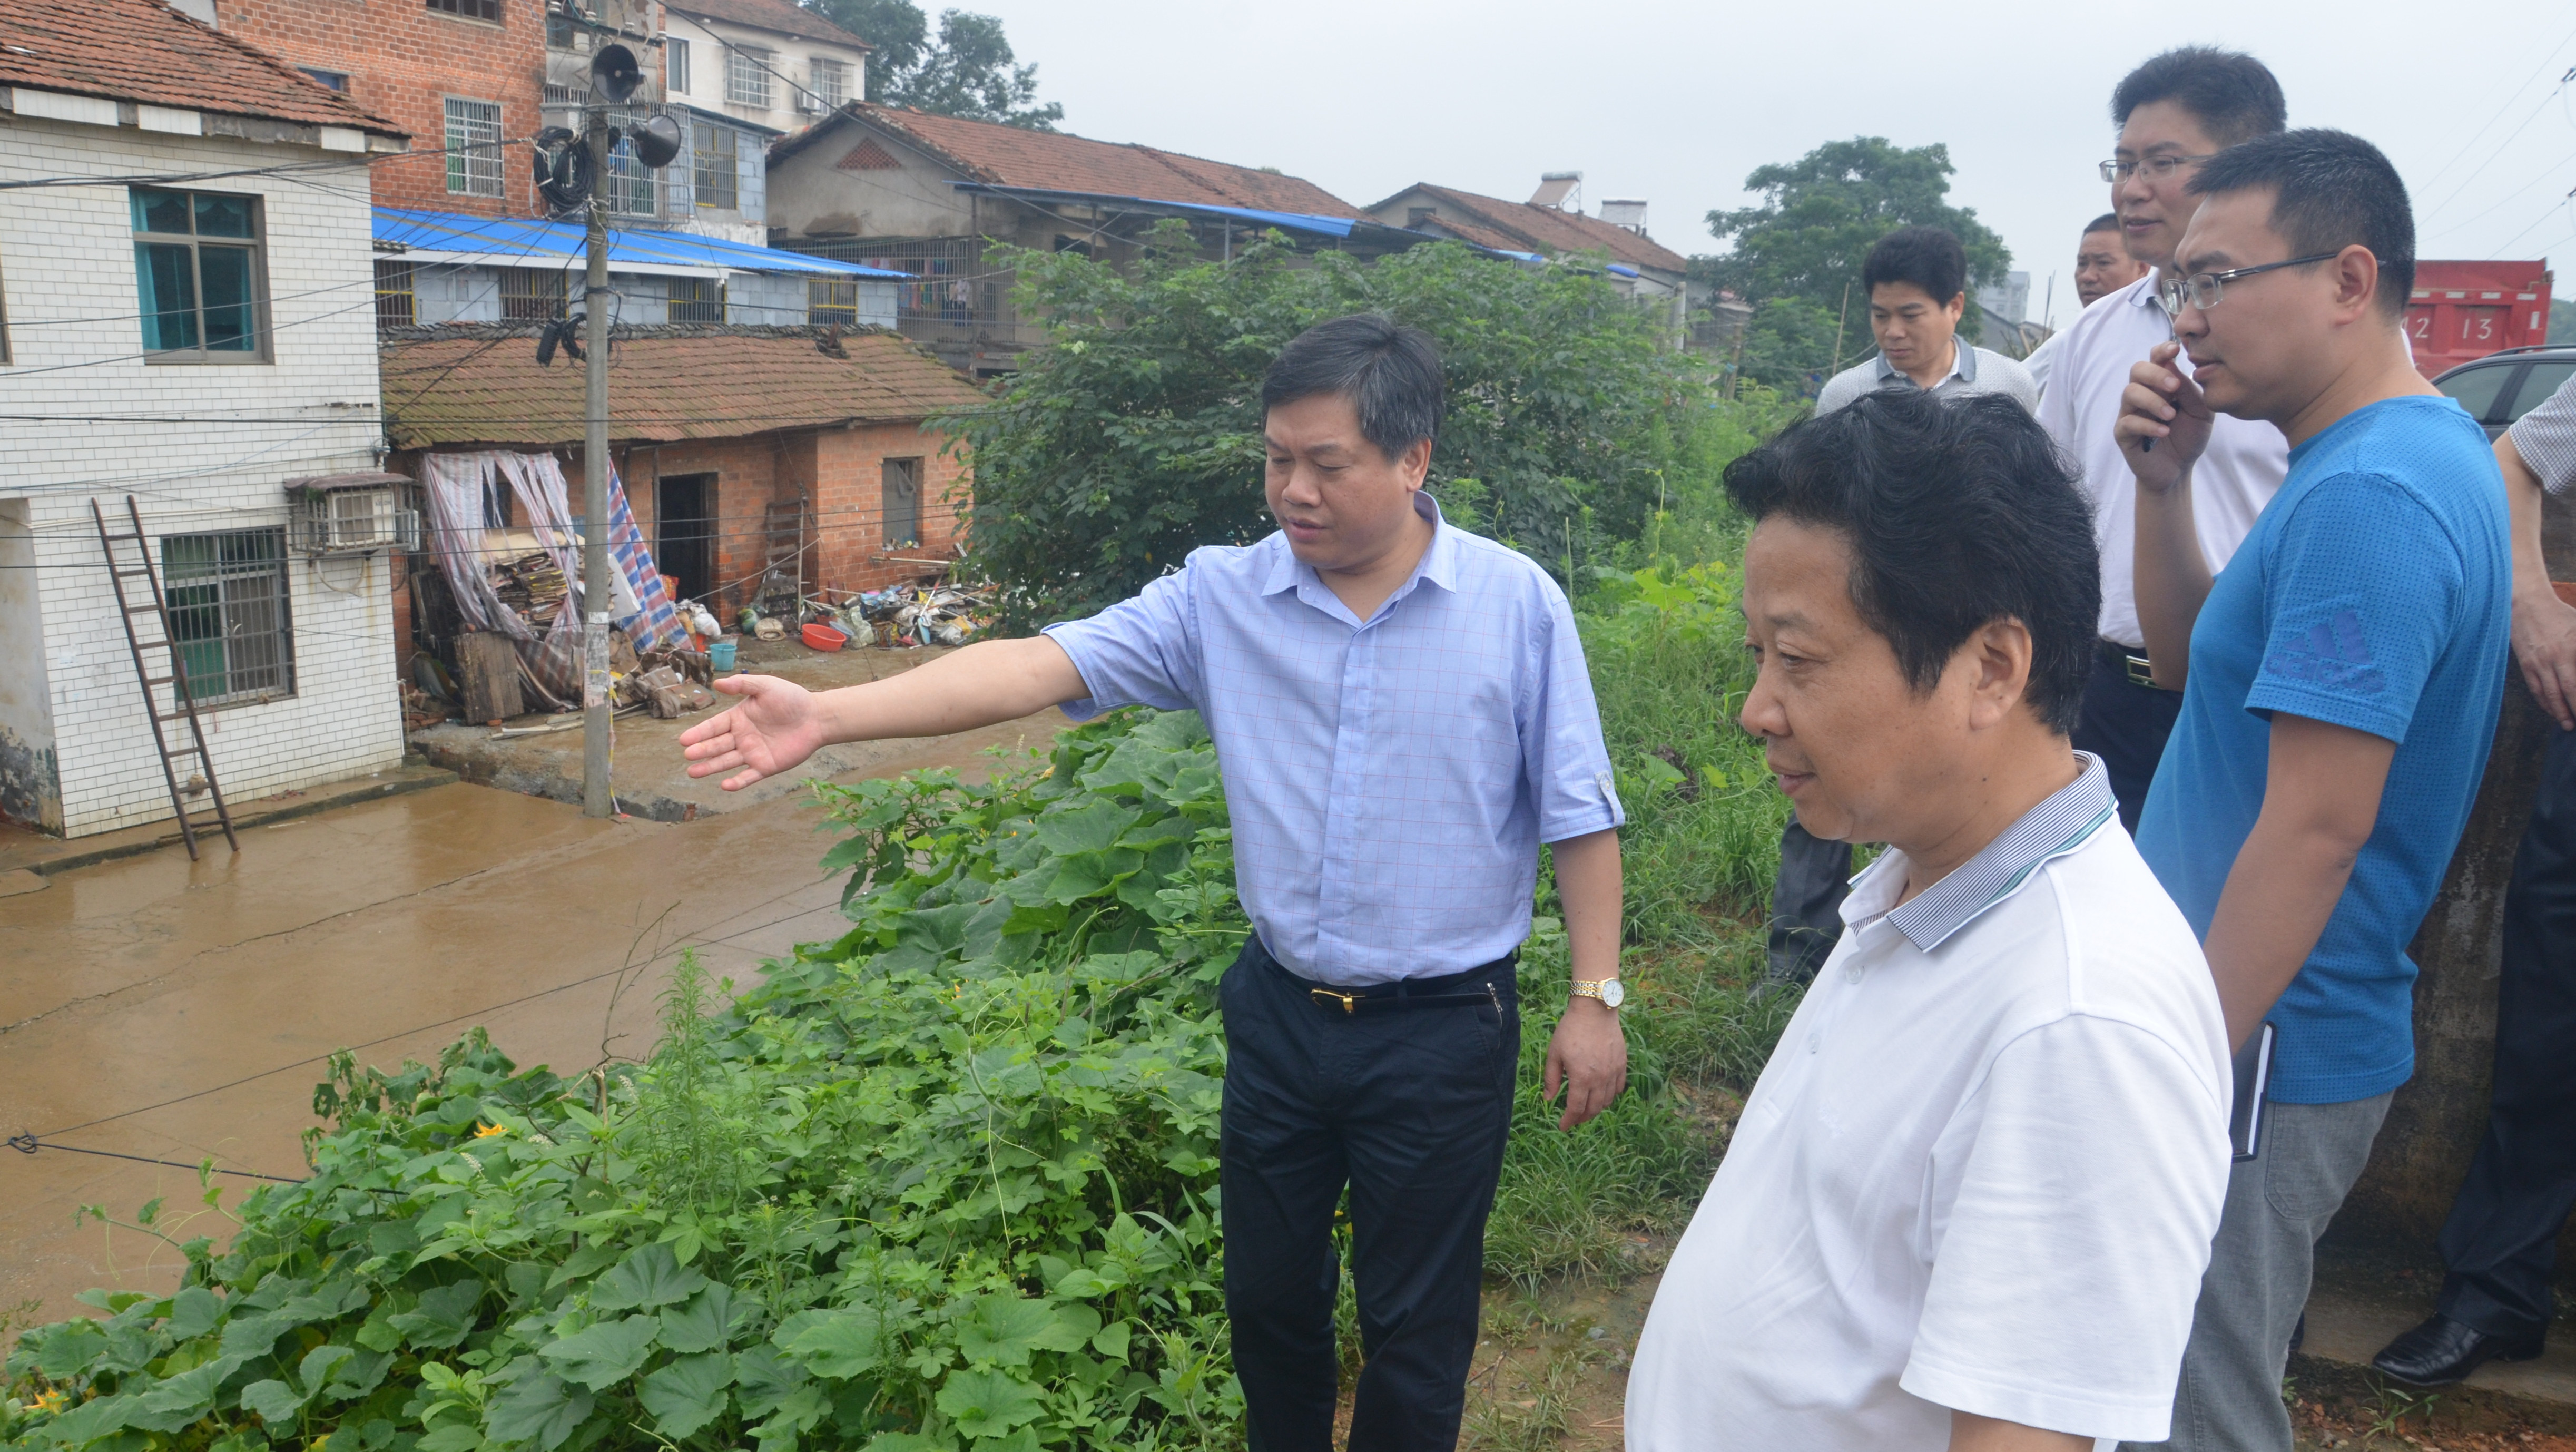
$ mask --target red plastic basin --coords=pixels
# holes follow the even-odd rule
[[[809,647],[821,651],[838,651],[846,647],[849,637],[841,631],[820,623],[810,623],[803,626],[800,639]]]

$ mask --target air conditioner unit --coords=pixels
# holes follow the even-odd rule
[[[382,550],[416,550],[420,545],[419,513],[405,505],[412,482],[399,474],[361,473],[294,480],[286,485],[290,506],[289,543],[299,552],[314,555],[364,554]]]
[[[820,98],[808,92],[799,90],[795,95],[795,109],[802,114],[823,114],[833,109]]]

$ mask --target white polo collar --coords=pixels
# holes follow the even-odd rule
[[[1909,901],[1884,913],[1885,919],[1919,951],[1927,953],[1988,910],[2014,895],[2044,864],[2078,849],[2116,815],[2117,804],[2100,758],[2078,751],[2079,778],[2031,809],[1964,864]],[[1845,906],[1845,921],[1855,925],[1880,911],[1879,905],[1902,890],[1902,878],[1881,882],[1883,875],[1903,871],[1903,853],[1890,851],[1854,878]]]

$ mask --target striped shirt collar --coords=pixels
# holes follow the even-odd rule
[[[1462,547],[1456,530],[1447,525],[1435,498],[1426,490],[1415,490],[1412,501],[1415,512],[1434,526],[1434,536],[1411,575],[1378,610],[1379,616],[1411,593],[1417,583],[1428,582],[1454,594],[1459,590],[1459,553]],[[1267,595],[1295,590],[1303,600],[1328,614],[1348,617],[1350,613],[1322,582],[1315,568],[1295,556],[1283,531],[1275,531],[1262,545],[1273,550],[1271,568],[1260,593]],[[1353,619],[1353,625],[1366,624]]]
[[[1988,910],[2016,893],[2045,863],[2075,851],[2116,815],[2117,804],[2100,758],[2078,751],[2079,778],[2031,809],[1964,864],[1909,901],[1885,913],[1886,920],[1919,951],[1929,952]],[[1902,853],[1890,851],[1855,880],[1855,886],[1886,871],[1901,871]],[[1850,904],[1857,907],[1874,895],[1855,892]],[[1890,896],[1902,887],[1893,882],[1885,887]]]

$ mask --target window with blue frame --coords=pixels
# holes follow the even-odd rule
[[[143,351],[155,362],[266,362],[264,318],[266,303],[258,197],[133,187],[130,197]]]

